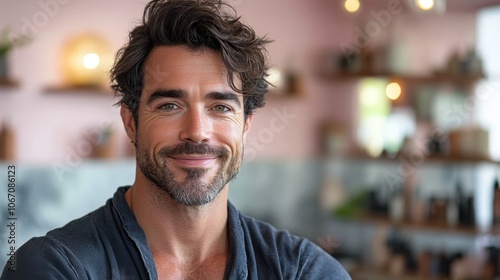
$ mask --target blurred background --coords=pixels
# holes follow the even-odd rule
[[[229,0],[243,20],[259,33],[275,40],[268,48],[271,67],[269,80],[276,86],[270,91],[266,107],[257,111],[245,148],[245,161],[237,178],[230,185],[230,199],[241,211],[311,240],[339,259],[356,279],[494,279],[500,275],[500,168],[500,0],[273,0]],[[5,226],[0,227],[0,262],[7,261],[11,239],[15,238],[17,248],[31,237],[44,234],[103,205],[119,186],[133,183],[135,170],[134,151],[123,130],[116,101],[107,83],[107,73],[115,53],[126,41],[128,32],[139,22],[146,0],[81,0],[0,1],[0,180],[3,194],[0,203],[2,223],[7,224],[9,216],[17,218],[15,233]],[[8,186],[8,165],[16,165],[15,189]],[[16,195],[14,204],[7,199],[8,192]]]

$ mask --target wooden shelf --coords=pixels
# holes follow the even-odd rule
[[[449,83],[459,85],[471,85],[484,78],[484,76],[480,75],[471,75],[449,74],[438,74],[426,76],[405,75],[401,75],[388,73],[359,73],[339,72],[337,73],[321,73],[319,76],[323,78],[323,79],[336,81],[345,80],[361,79],[366,78],[382,78],[390,80],[397,80],[410,83],[429,84],[438,84]]]
[[[437,162],[453,164],[480,164],[484,163],[489,164],[500,164],[500,162],[491,159],[486,157],[473,157],[453,156],[430,156],[425,159],[431,162]]]
[[[404,222],[396,223],[391,221],[389,217],[382,215],[365,214],[365,215],[353,219],[364,223],[368,223],[376,225],[388,226],[392,226],[400,228],[401,230],[418,231],[429,231],[445,233],[449,233],[469,235],[473,236],[477,235],[481,233],[478,229],[472,226],[465,226],[461,225],[457,226],[451,226],[440,224],[429,223],[425,223],[417,224],[409,222]]]
[[[10,79],[0,78],[0,88],[15,88],[19,86],[18,82]]]
[[[500,164],[500,162],[489,158],[483,157],[475,157],[453,156],[446,156],[432,155],[426,157],[418,166],[424,165],[427,163],[433,163],[450,164],[448,165],[457,164]],[[394,157],[382,156],[376,157],[372,157],[366,154],[353,154],[345,156],[348,159],[358,160],[387,161],[391,161],[396,163],[401,161],[401,156],[399,155]],[[402,156],[407,162],[409,160],[408,157]]]
[[[358,270],[350,271],[350,274],[353,279],[360,280],[422,280],[422,278],[417,275],[410,274],[398,275],[390,275],[390,274],[375,270],[371,269],[367,269],[360,268],[356,269]]]
[[[90,94],[97,95],[102,95],[111,96],[114,94],[111,88],[107,87],[97,86],[51,86],[44,89],[44,93],[49,94],[82,94],[86,95]]]

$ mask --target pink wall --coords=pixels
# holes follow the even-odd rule
[[[116,49],[123,44],[128,32],[141,15],[143,5],[147,1],[115,0],[100,1],[52,0],[31,1],[22,0],[3,3],[0,13],[0,27],[10,25],[13,31],[18,32],[29,29],[35,31],[36,39],[28,46],[13,52],[10,58],[12,74],[21,84],[19,88],[12,90],[0,89],[0,119],[10,122],[16,128],[18,160],[25,162],[50,162],[64,160],[68,153],[67,146],[75,145],[88,128],[97,127],[101,121],[113,121],[122,140],[121,151],[126,143],[117,110],[110,107],[114,100],[106,96],[63,95],[48,95],[43,93],[44,87],[62,82],[57,64],[60,47],[68,37],[79,32],[95,31],[107,37],[110,43]],[[331,83],[323,81],[316,76],[319,52],[337,49],[341,43],[352,43],[352,32],[354,27],[364,28],[368,20],[373,20],[371,11],[378,12],[387,6],[365,7],[363,13],[366,17],[345,15],[340,8],[339,1],[321,0],[277,0],[273,1],[255,0],[249,1],[231,0],[245,21],[255,28],[257,34],[266,35],[275,41],[269,47],[271,64],[281,68],[294,67],[302,74],[305,95],[297,99],[269,98],[268,106],[258,111],[254,121],[247,148],[258,157],[281,157],[290,158],[314,156],[318,149],[318,123],[327,118],[343,122],[354,131],[356,108],[355,83]],[[410,47],[411,56],[409,69],[417,73],[423,73],[440,64],[451,49],[465,47],[475,42],[475,15],[454,13],[438,17],[409,16],[406,11],[391,18],[389,27],[381,29],[380,34],[369,40],[375,45],[386,42],[391,26],[399,38],[404,38]],[[276,117],[282,121],[277,127],[270,122]],[[35,23],[34,27],[26,22]]]

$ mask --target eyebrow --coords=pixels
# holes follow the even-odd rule
[[[149,105],[158,99],[165,98],[183,98],[187,96],[186,92],[183,90],[177,89],[174,89],[170,90],[157,90],[152,93],[149,97],[146,103],[148,105]]]
[[[239,98],[238,99],[238,95],[232,92],[212,92],[208,94],[207,94],[206,98],[211,99],[217,100],[221,100],[234,101],[241,109],[241,102]]]
[[[152,93],[149,97],[146,103],[149,105],[155,101],[162,98],[185,98],[187,95],[186,91],[179,89],[172,89],[168,90],[157,90]],[[216,100],[226,100],[235,102],[241,109],[241,102],[236,93],[230,92],[219,92],[211,92],[207,94],[206,98]]]

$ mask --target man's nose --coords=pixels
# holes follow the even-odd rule
[[[181,141],[189,141],[195,143],[199,143],[208,142],[212,131],[212,122],[210,118],[204,108],[199,108],[195,107],[189,109],[186,113],[183,121],[180,133],[180,137]]]

